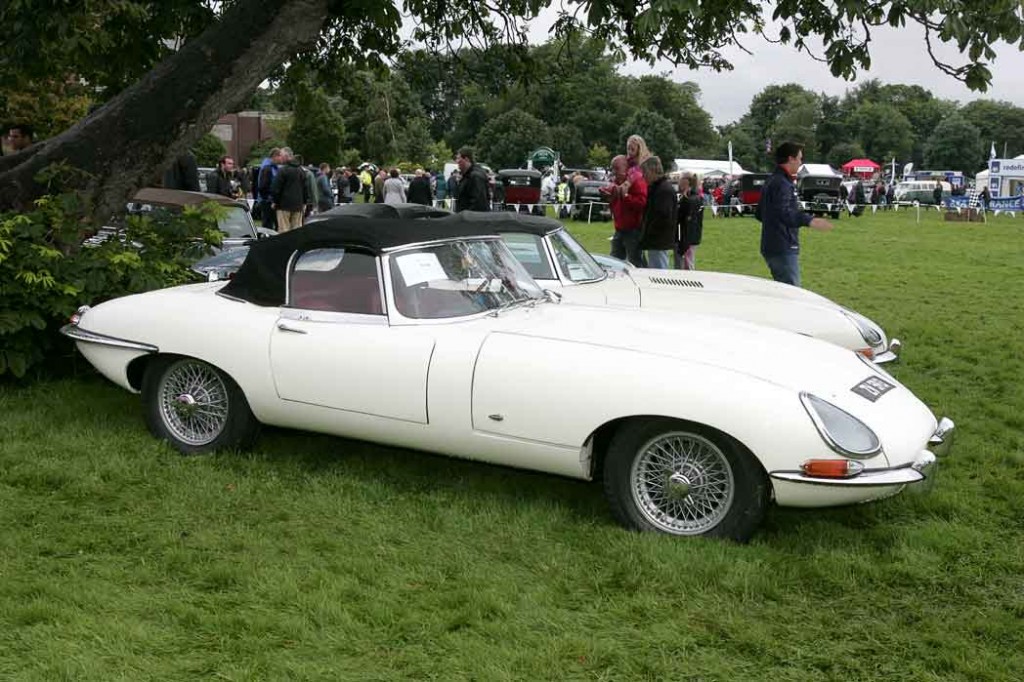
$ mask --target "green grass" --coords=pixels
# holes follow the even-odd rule
[[[0,392],[0,679],[53,680],[391,680],[396,679],[1017,680],[1024,669],[1024,342],[1024,218],[1000,216],[986,225],[943,223],[933,211],[916,224],[913,212],[841,219],[833,233],[805,233],[802,260],[805,285],[870,316],[905,341],[904,359],[893,371],[927,403],[958,422],[958,447],[942,468],[934,491],[841,510],[774,510],[749,546],[628,533],[610,521],[599,486],[334,438],[269,428],[252,453],[183,458],[145,432],[139,399],[92,375]],[[767,275],[758,255],[758,228],[751,219],[707,220],[698,267]],[[590,249],[606,253],[610,226],[570,225]]]

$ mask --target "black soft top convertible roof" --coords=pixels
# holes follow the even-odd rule
[[[245,260],[233,279],[222,289],[222,293],[260,305],[277,306],[284,304],[288,263],[294,253],[318,248],[341,247],[360,249],[376,254],[405,245],[448,239],[496,236],[502,231],[527,231],[520,224],[520,216],[509,213],[482,213],[464,212],[438,218],[402,219],[368,219],[364,217],[339,217],[322,220],[252,244]],[[561,225],[556,221],[546,220],[557,228]]]

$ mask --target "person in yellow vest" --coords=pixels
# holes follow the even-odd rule
[[[568,176],[562,176],[560,181],[556,189],[556,194],[558,205],[558,217],[561,219],[569,217],[569,204],[571,203],[570,192],[570,188]]]
[[[362,193],[364,198],[364,203],[369,203],[373,185],[373,178],[370,173],[368,168],[364,168],[359,175],[359,179],[361,184]]]

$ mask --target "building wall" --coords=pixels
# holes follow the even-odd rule
[[[247,162],[252,147],[258,142],[273,138],[275,134],[274,123],[287,118],[289,114],[276,112],[270,113],[251,111],[226,114],[219,119],[210,132],[216,136],[224,143],[228,154],[233,157],[238,165],[243,165]]]

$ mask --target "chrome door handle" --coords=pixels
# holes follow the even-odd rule
[[[298,328],[292,327],[282,321],[277,324],[277,328],[282,331],[295,333],[302,334],[307,334],[307,331]]]

